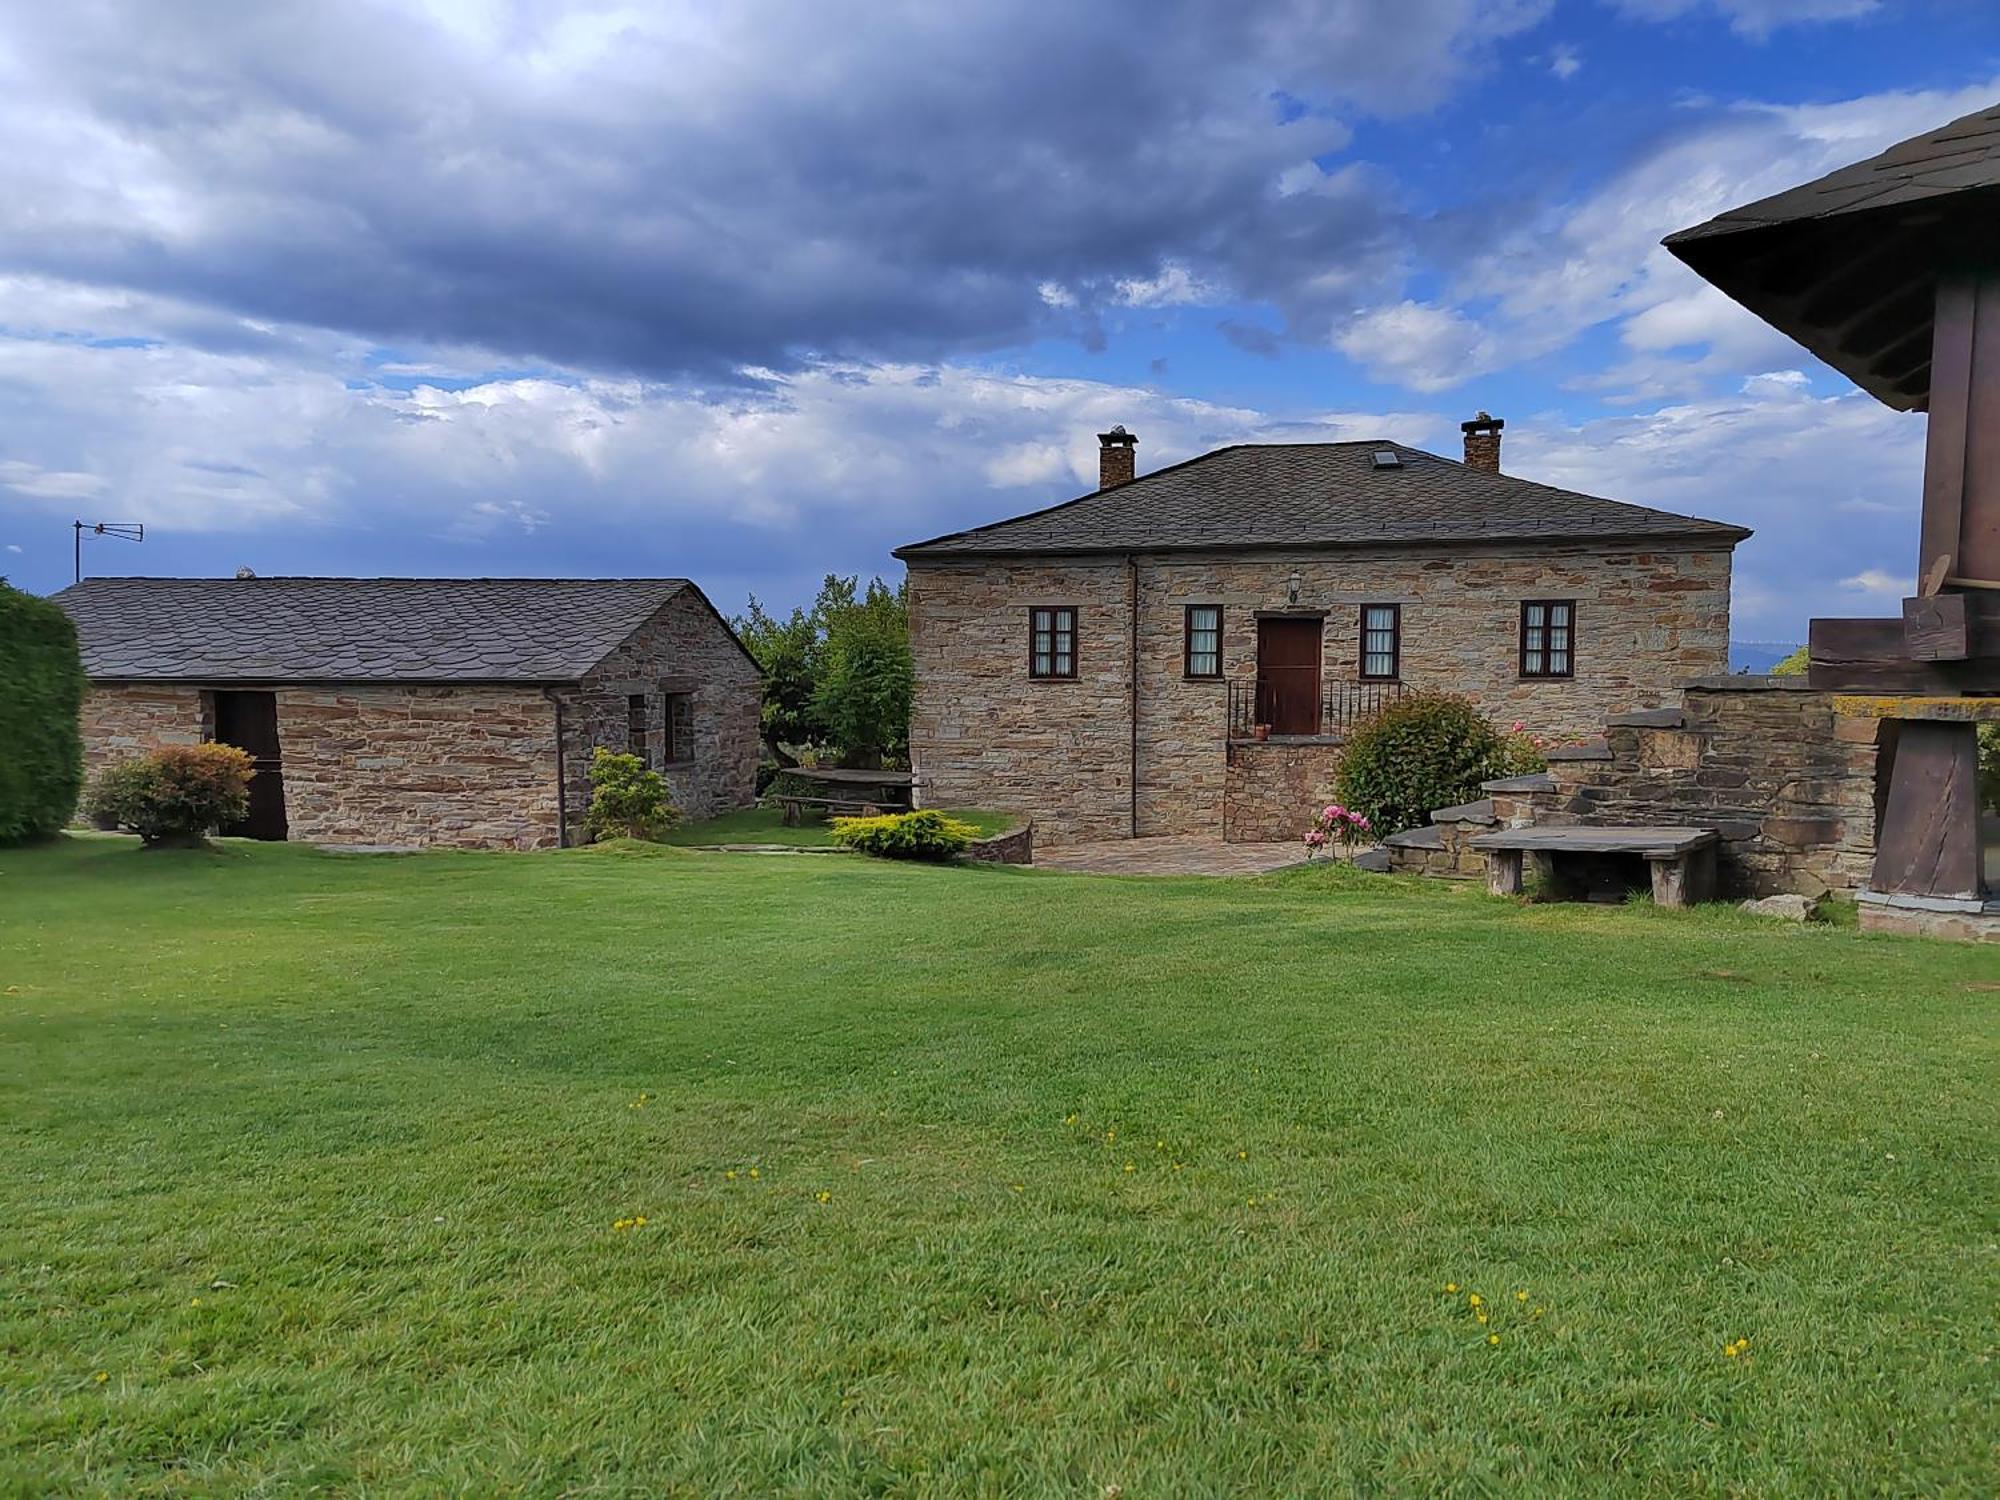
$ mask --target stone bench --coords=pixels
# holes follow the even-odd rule
[[[1556,860],[1580,856],[1605,855],[1637,856],[1647,861],[1654,901],[1663,907],[1679,907],[1714,898],[1718,833],[1715,829],[1680,827],[1575,827],[1505,828],[1474,837],[1469,844],[1486,855],[1488,887],[1494,894],[1513,895],[1523,891],[1526,871],[1532,869],[1540,880],[1551,880],[1559,873]]]

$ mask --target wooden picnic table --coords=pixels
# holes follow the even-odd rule
[[[1474,837],[1469,844],[1486,854],[1489,890],[1497,894],[1519,894],[1525,885],[1524,870],[1531,866],[1541,879],[1552,879],[1558,872],[1555,861],[1564,857],[1598,854],[1635,855],[1647,861],[1655,903],[1674,908],[1713,898],[1715,891],[1715,855],[1720,833],[1710,828],[1653,826],[1542,827],[1497,830]]]

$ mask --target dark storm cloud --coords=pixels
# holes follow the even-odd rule
[[[378,5],[163,3],[20,8],[0,28],[0,270],[173,298],[249,319],[330,329],[386,345],[467,347],[582,366],[663,374],[789,363],[801,353],[929,358],[1063,332],[1090,343],[1103,309],[1158,299],[1173,267],[1210,297],[1270,301],[1307,334],[1395,271],[1400,241],[1393,187],[1364,166],[1341,162],[1348,116],[1422,109],[1494,38],[1532,23],[1546,0],[1335,0],[1263,4],[747,4],[687,7],[454,3]]]

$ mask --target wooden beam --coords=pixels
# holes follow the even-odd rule
[[[1940,898],[1978,898],[1982,884],[1982,857],[1977,794],[1977,737],[1975,725],[1928,721],[1906,721],[1900,724],[1887,765],[1888,789],[1877,834],[1877,854],[1869,885],[1875,892]]]
[[[1928,597],[1906,598],[1903,602],[1903,622],[1906,654],[1914,662],[1964,661],[1971,653],[1971,639],[1964,595],[1934,593]]]
[[[1906,619],[1814,619],[1809,626],[1809,683],[1813,688],[1836,691],[1917,693],[1950,696],[1968,693],[2000,692],[2000,592],[1984,590],[1905,601]],[[1937,605],[1941,615],[1963,613],[1967,649],[1964,658],[1925,658],[1912,656],[1907,614],[1912,605]]]

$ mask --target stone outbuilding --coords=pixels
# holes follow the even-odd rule
[[[920,800],[927,805],[1000,808],[1030,813],[1047,843],[1196,834],[1245,842],[1298,838],[1313,807],[1331,793],[1345,735],[1356,719],[1409,688],[1466,694],[1494,719],[1558,739],[1596,734],[1611,713],[1660,703],[1683,680],[1727,672],[1732,553],[1747,529],[1554,488],[1500,472],[1501,421],[1482,414],[1464,425],[1463,462],[1388,441],[1232,446],[1138,477],[1134,436],[1120,428],[1101,435],[1100,488],[1063,505],[898,549],[907,566],[917,689],[910,741]]]
[[[258,760],[249,819],[232,833],[333,845],[534,849],[579,842],[594,748],[636,752],[666,778],[685,817],[707,817],[754,801],[761,677],[755,662],[701,590],[686,579],[238,578],[90,578],[54,596],[76,621],[89,687],[81,720],[89,771],[164,744],[220,741],[244,747]]]

